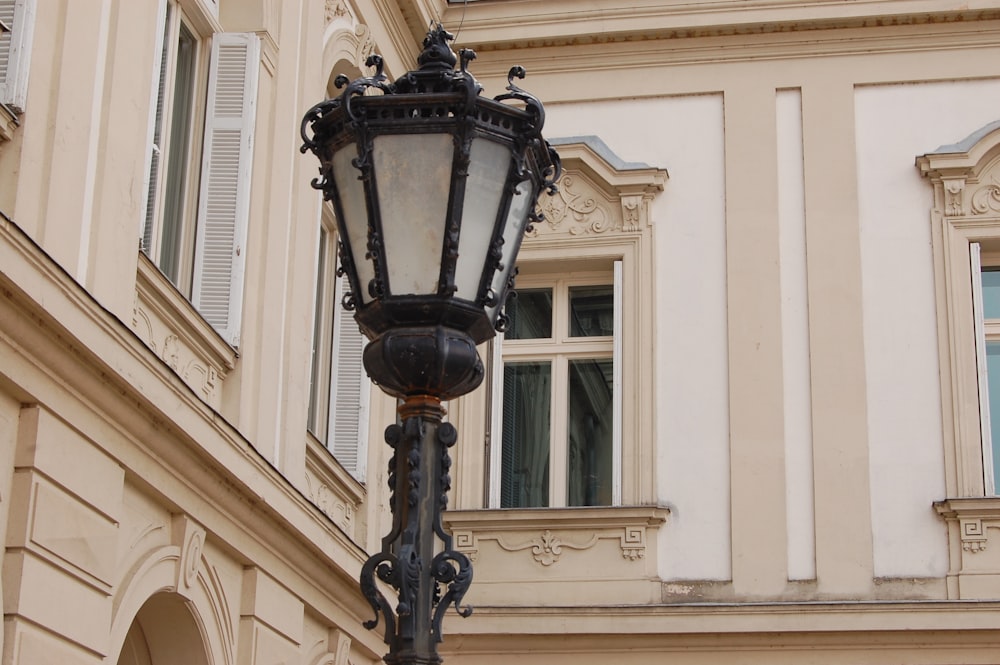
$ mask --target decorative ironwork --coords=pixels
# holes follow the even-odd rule
[[[513,83],[525,76],[524,68],[512,68],[505,93],[491,99],[482,97],[482,86],[469,71],[475,52],[465,49],[456,56],[448,44],[454,37],[438,24],[428,32],[417,68],[390,83],[384,72],[384,60],[375,54],[366,61],[373,74],[351,81],[339,76],[334,82],[340,94],[313,106],[301,121],[302,148],[320,159],[319,175],[312,183],[333,205],[338,226],[338,275],[347,275],[349,284],[342,301],[371,343],[364,350],[364,368],[385,393],[404,399],[399,409],[401,425],[392,425],[385,432],[385,441],[393,450],[388,477],[393,520],[379,551],[362,566],[360,587],[375,616],[363,625],[372,630],[382,622],[388,665],[436,665],[442,661],[436,650],[444,615],[450,606],[465,617],[473,608],[462,604],[473,577],[471,560],[453,547],[452,537],[443,527],[442,514],[448,503],[452,463],[449,450],[457,440],[456,428],[443,421],[442,402],[475,390],[486,374],[475,345],[492,338],[507,320],[501,309],[513,292],[516,258],[525,231],[539,219],[535,202],[542,191],[556,192],[555,183],[562,171],[558,155],[541,136],[545,116],[541,102]],[[426,146],[426,156],[443,172],[450,167],[447,183],[431,184],[444,199],[442,220],[425,215],[421,222],[434,240],[401,267],[387,254],[386,240],[397,242],[397,236],[386,237],[386,227],[405,233],[411,227],[402,227],[399,220],[383,218],[383,198],[398,210],[417,211],[426,208],[426,196],[409,182],[403,184],[392,160],[413,170],[425,170],[425,155],[421,152],[419,169],[412,169],[411,154],[404,154],[413,145]],[[450,137],[450,140],[384,139],[422,134]],[[472,198],[486,191],[489,208]],[[417,281],[414,266],[431,266]],[[386,595],[388,586],[395,594],[395,606]],[[467,217],[473,230],[462,228]]]

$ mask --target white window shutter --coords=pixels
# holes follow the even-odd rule
[[[0,0],[0,19],[11,31],[0,34],[0,103],[6,104],[19,113],[24,111],[26,102],[31,46],[35,15],[35,0]]]
[[[364,481],[366,468],[370,391],[370,383],[363,367],[362,356],[365,340],[351,314],[340,306],[343,293],[348,284],[345,276],[338,280],[334,304],[334,330],[332,367],[329,412],[333,421],[328,438],[328,444],[334,456],[348,472],[360,481]]]
[[[213,38],[204,134],[192,294],[192,302],[202,315],[230,344],[237,346],[239,341],[247,230],[249,213],[253,139],[260,54],[259,38],[254,33],[218,33]]]
[[[974,324],[977,364],[979,403],[985,489],[986,496],[995,495],[992,443],[992,429],[989,404],[989,383],[987,363],[982,285],[981,249],[979,243],[970,243],[970,264],[971,268]]]

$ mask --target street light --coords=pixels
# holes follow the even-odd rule
[[[419,68],[389,83],[377,54],[367,60],[375,75],[350,81],[341,75],[334,83],[344,92],[311,108],[302,121],[303,152],[310,149],[320,160],[320,177],[312,182],[334,206],[338,226],[340,268],[351,288],[342,301],[370,341],[362,355],[367,373],[384,392],[401,399],[400,423],[386,428],[385,440],[395,450],[388,470],[394,526],[382,540],[382,550],[367,561],[361,572],[361,589],[375,611],[375,619],[364,624],[371,630],[383,618],[389,665],[441,663],[437,650],[443,615],[452,603],[463,617],[472,611],[461,603],[473,576],[468,557],[452,549],[452,540],[441,524],[450,485],[448,448],[456,442],[456,428],[444,422],[441,402],[468,393],[480,384],[485,373],[476,348],[506,326],[503,307],[511,292],[517,253],[542,189],[554,192],[560,169],[559,156],[540,135],[545,116],[541,102],[512,83],[525,75],[521,67],[510,69],[507,92],[493,99],[480,97],[482,87],[466,68],[476,54],[463,48],[458,59],[447,43],[454,38],[438,24],[430,29],[418,60]],[[399,598],[394,610],[378,588],[376,579],[393,586]]]

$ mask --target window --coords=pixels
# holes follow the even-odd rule
[[[1000,528],[1000,372],[1000,121],[996,121],[958,142],[917,158],[918,169],[933,183],[934,201],[931,217],[937,303],[939,353],[947,497],[933,505],[947,523],[951,565],[948,580],[949,598],[976,598],[991,594],[1000,578],[984,566],[983,551],[993,551]]]
[[[466,444],[455,448],[454,510],[510,508],[544,510],[586,506],[615,507],[650,505],[656,502],[653,440],[655,347],[653,325],[654,288],[652,201],[666,183],[667,172],[649,165],[621,160],[596,136],[549,140],[559,151],[564,167],[558,193],[538,200],[544,219],[532,225],[520,248],[515,300],[507,302],[508,330],[482,351],[488,372],[485,388],[454,401],[450,409],[462,442],[485,441],[482,447]]]
[[[25,109],[29,68],[35,11],[35,0],[0,0],[0,21],[11,31],[0,34],[0,103],[7,105],[19,114]]]
[[[146,215],[143,228],[142,247],[168,278],[183,290],[190,289],[181,282],[182,266],[189,277],[194,238],[190,225],[186,228],[182,222],[193,217],[196,203],[191,181],[196,182],[197,164],[191,162],[195,137],[196,113],[197,67],[204,54],[201,43],[177,6],[170,2],[167,8],[158,82]]]
[[[935,199],[932,217],[938,302],[938,334],[941,341],[942,408],[945,419],[947,490],[950,498],[997,496],[1000,461],[1000,195],[1000,120],[981,129],[962,142],[946,146],[917,159],[917,167],[933,182]]]
[[[998,475],[1000,471],[1000,254],[982,256],[980,243],[970,243],[970,260],[974,277],[973,282],[973,308],[976,339],[977,369],[980,403],[980,414],[984,483],[984,492],[986,496],[996,495],[1000,482]]]
[[[495,373],[494,439],[502,443],[495,450],[490,469],[495,469],[491,505],[503,508],[582,506],[604,506],[620,504],[620,380],[616,373],[620,320],[616,283],[620,283],[621,263],[616,261],[612,270],[564,275],[556,278],[520,276],[517,295],[506,307],[510,322],[502,342],[495,346],[501,350]]]
[[[259,59],[259,39],[254,33],[218,33],[204,36],[193,26],[211,24],[205,17],[195,23],[175,0],[166,0],[164,11],[150,131],[149,182],[141,228],[141,248],[230,345],[238,345],[246,232]],[[184,9],[212,12],[202,8],[203,3],[185,3]]]
[[[365,480],[370,383],[361,363],[365,340],[354,321],[352,312],[344,310],[341,303],[347,283],[346,277],[337,277],[337,247],[332,212],[325,204],[320,236],[312,354],[311,383],[308,426],[313,435],[327,446],[341,465],[357,479]]]

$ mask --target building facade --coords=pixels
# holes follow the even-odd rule
[[[438,20],[478,55],[470,67],[490,95],[502,93],[512,64],[528,69],[523,85],[546,103],[545,134],[562,154],[564,176],[523,246],[509,330],[481,350],[488,369],[487,385],[447,406],[459,434],[448,526],[475,566],[471,618],[447,617],[442,653],[448,663],[705,663],[997,663],[1000,641],[1000,3],[927,0],[820,1],[538,0],[0,0],[0,480],[4,663],[368,665],[385,652],[381,634],[361,627],[373,614],[356,586],[361,566],[388,527],[384,427],[395,420],[395,404],[365,380],[358,360],[363,341],[339,304],[334,213],[311,186],[316,160],[299,152],[301,117],[344,76],[358,77],[372,52],[383,54],[390,79],[412,68],[427,26]]]

